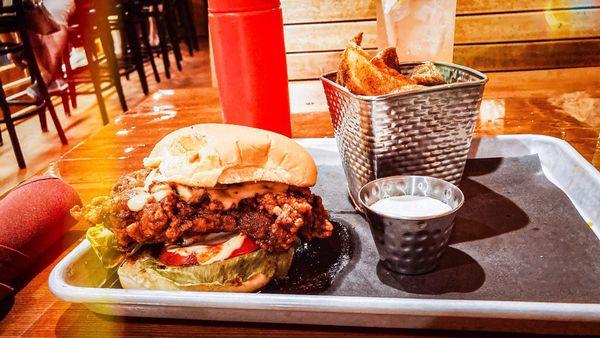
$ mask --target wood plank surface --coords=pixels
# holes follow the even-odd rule
[[[600,39],[582,39],[578,40],[570,40],[500,44],[464,45],[454,46],[454,62],[483,71],[496,71],[542,69],[594,66],[600,65]],[[340,52],[330,52],[300,53],[287,55],[288,75],[291,80],[315,79],[320,77],[323,73],[336,70]],[[369,53],[375,53],[371,49]]]
[[[339,60],[341,52],[320,52],[316,53],[310,53],[288,54],[287,57],[287,62],[288,78],[292,80],[316,79],[324,73],[336,70]]]
[[[376,0],[282,0],[282,6],[284,17],[284,23],[288,24],[344,21],[367,20],[376,18]],[[551,9],[570,9],[592,7],[600,7],[600,0],[457,0],[457,15],[468,14],[497,13],[525,11],[541,11]]]
[[[341,21],[375,19],[375,4],[377,0],[282,0],[282,5],[284,24],[297,23],[318,22]]]
[[[498,71],[576,67],[600,65],[600,39],[590,39],[588,40],[573,40],[500,44],[455,46],[454,53],[454,62],[485,71]]]
[[[557,10],[538,12],[531,12],[469,16],[461,16],[456,18],[455,35],[455,44],[526,41],[600,37],[600,8],[593,9],[565,10]]]
[[[497,14],[481,16],[460,16],[456,18],[455,35],[455,44],[508,42],[600,37],[600,8],[593,9],[566,10],[504,14]],[[309,24],[303,25],[289,25],[284,28],[287,52],[335,51],[344,49],[347,41],[359,32],[364,32],[363,47],[368,48],[377,48],[377,21],[365,21]]]
[[[377,26],[376,21],[357,21],[355,22],[348,22],[317,24],[295,25],[284,26],[284,31],[286,52],[297,52],[328,51],[343,50],[350,39],[360,32],[364,32],[362,44],[364,48],[377,48]]]
[[[591,7],[596,7],[600,6],[600,0],[458,0],[457,5],[457,14],[464,14],[506,12],[529,11],[555,9],[580,8]]]

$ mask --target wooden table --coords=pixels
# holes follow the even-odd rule
[[[49,291],[47,285],[48,274],[61,257],[78,243],[85,228],[76,225],[64,238],[53,246],[30,275],[24,278],[16,295],[2,301],[0,308],[0,334],[15,336],[85,336],[93,334],[108,335],[177,335],[184,336],[207,335],[283,335],[330,334],[349,336],[366,334],[389,335],[467,335],[460,332],[419,331],[336,327],[192,321],[126,318],[97,315],[81,305],[59,301]],[[480,123],[476,131],[480,135],[523,133],[536,133],[549,135],[565,139],[596,167],[600,169],[600,128],[591,126],[597,122],[600,93],[599,67],[578,69],[492,74],[485,94],[488,110],[504,113],[504,118]],[[64,180],[75,187],[85,202],[98,195],[107,194],[119,175],[142,167],[142,159],[151,149],[154,143],[172,130],[195,123],[221,122],[218,93],[212,88],[191,88],[174,91],[162,91],[150,96],[141,104],[130,112],[123,115],[65,155],[56,166]],[[331,123],[318,87],[310,83],[298,83],[293,86],[292,101],[293,111],[302,111],[292,117],[293,133],[295,137],[332,137]],[[514,325],[501,327],[493,320],[477,321],[482,328],[500,330],[586,332],[600,332],[600,324],[575,324],[556,322],[520,322]],[[456,328],[460,329],[465,321],[456,320]],[[592,109],[591,116],[585,114],[586,109]]]

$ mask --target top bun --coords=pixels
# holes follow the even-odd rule
[[[169,134],[157,143],[149,155],[144,160],[144,166],[148,168],[158,168],[154,181],[171,182],[196,187],[213,187],[218,184],[230,184],[261,181],[278,182],[300,187],[308,187],[316,184],[317,172],[316,166],[310,154],[292,139],[276,133],[249,127],[225,124],[199,124],[176,130]]]

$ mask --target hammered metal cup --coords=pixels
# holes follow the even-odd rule
[[[405,274],[421,274],[429,272],[435,269],[446,247],[452,231],[454,219],[458,211],[464,202],[464,195],[458,187],[446,181],[432,177],[420,176],[393,176],[375,180],[366,184],[359,190],[358,199],[364,210],[370,225],[372,234],[383,265],[393,271]],[[391,217],[372,210],[370,206],[379,200],[384,198],[403,195],[420,196],[427,196],[441,201],[450,206],[452,210],[443,214],[427,217]]]
[[[477,118],[482,95],[487,78],[483,73],[466,67],[447,63],[435,62],[436,66],[440,69],[448,84],[381,96],[365,96],[352,94],[344,87],[335,82],[336,72],[328,73],[321,77],[333,124],[337,143],[348,184],[349,192],[354,204],[360,209],[357,199],[358,190],[369,181],[379,178],[395,175],[419,175],[436,177],[457,184],[461,179]],[[406,75],[419,63],[401,63],[399,71]]]

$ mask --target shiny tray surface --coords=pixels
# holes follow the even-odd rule
[[[334,217],[352,226],[360,249],[330,290],[318,295],[276,294],[265,293],[249,294],[207,293],[110,289],[97,287],[104,277],[87,242],[83,241],[56,266],[49,278],[50,290],[58,297],[66,301],[83,303],[93,311],[105,314],[131,316],[220,320],[390,327],[452,327],[451,321],[438,318],[459,318],[525,319],[580,321],[600,321],[600,299],[586,301],[582,296],[574,296],[573,300],[549,297],[550,301],[536,297],[520,299],[518,289],[514,295],[473,297],[468,290],[444,290],[429,295],[421,291],[413,294],[405,288],[400,292],[392,288],[382,288],[370,295],[359,292],[352,294],[350,284],[359,277],[357,272],[376,270],[377,258],[366,222],[355,211],[347,195],[347,187],[342,184],[331,185],[327,183],[344,177],[334,139],[306,139],[300,141],[313,155],[320,169],[319,182],[313,191],[323,196],[325,205]],[[478,138],[473,140],[470,158],[501,157],[513,157],[535,154],[539,156],[544,176],[564,191],[579,213],[597,235],[600,216],[598,197],[600,189],[600,173],[565,142],[554,138],[535,135],[521,135]],[[372,284],[385,280],[385,274],[379,274]],[[363,279],[373,278],[365,275]]]

